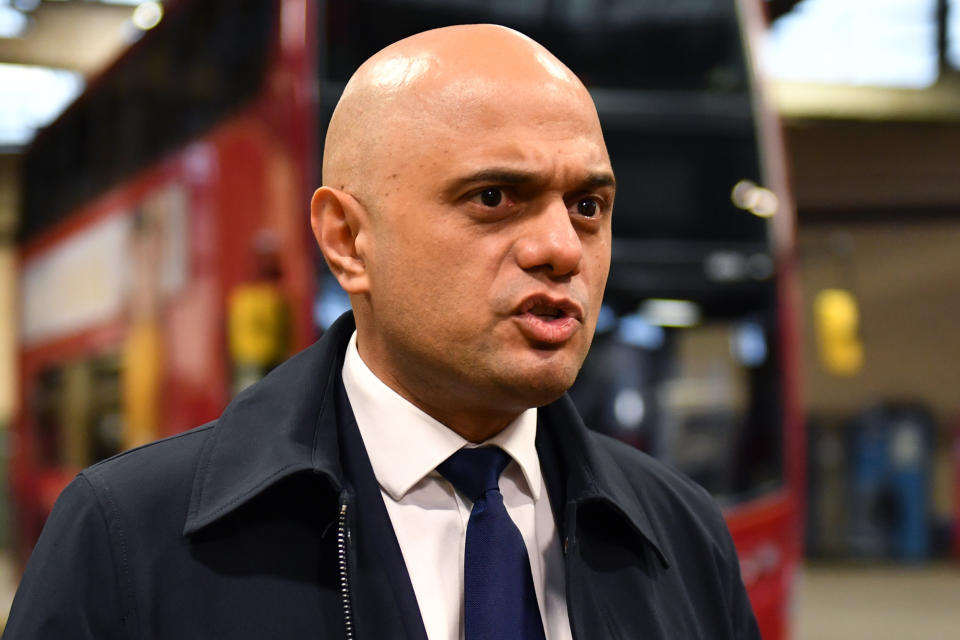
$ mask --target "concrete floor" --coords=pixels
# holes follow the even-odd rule
[[[939,564],[920,567],[814,564],[806,566],[801,576],[796,611],[794,640],[960,640],[960,564]],[[7,555],[0,553],[0,630],[12,601],[16,582],[14,566]]]
[[[9,552],[6,550],[0,550],[0,632],[5,624],[16,589],[18,578],[17,570]]]
[[[960,564],[939,564],[920,567],[906,566],[822,565],[814,564],[806,567],[801,579],[797,608],[795,640],[954,640],[960,638]]]

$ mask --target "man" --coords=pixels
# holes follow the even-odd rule
[[[237,398],[215,423],[116,457],[82,473],[64,492],[31,559],[8,625],[8,638],[412,638],[436,640],[499,638],[756,638],[758,634],[723,519],[705,491],[631,448],[586,431],[564,393],[573,382],[591,342],[609,266],[615,182],[594,106],[581,82],[543,47],[513,31],[486,24],[432,30],[396,43],[365,62],[347,85],[327,132],[322,186],[312,198],[312,226],[328,266],[350,296],[354,314],[340,319],[321,340]]]

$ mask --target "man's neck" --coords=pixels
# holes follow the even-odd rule
[[[389,367],[378,366],[378,361],[365,358],[358,339],[357,346],[360,359],[369,371],[384,384],[413,405],[463,438],[473,443],[481,443],[495,436],[520,416],[528,407],[501,409],[491,409],[487,403],[482,404],[472,403],[466,400],[471,394],[442,388],[438,384],[425,389],[406,382],[392,372]]]
[[[523,411],[516,411],[510,412],[500,411],[494,412],[484,408],[458,406],[453,410],[446,410],[435,402],[425,401],[396,381],[386,380],[377,376],[388,386],[407,401],[463,438],[473,443],[481,443],[497,435],[517,418]]]

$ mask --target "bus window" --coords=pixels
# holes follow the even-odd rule
[[[35,419],[34,439],[34,462],[39,467],[49,467],[59,465],[61,458],[60,436],[62,428],[63,371],[60,367],[50,366],[45,368],[38,374],[31,400],[32,407],[31,412]]]
[[[114,455],[123,449],[124,419],[123,421],[121,362],[119,354],[108,354],[92,358],[89,363],[91,382],[91,401],[87,421],[89,432],[86,454],[87,458],[80,463],[82,467]]]
[[[610,320],[597,336],[580,376],[570,393],[588,426],[638,447],[671,464],[713,493],[722,503],[733,504],[768,492],[783,485],[780,425],[783,417],[778,385],[776,335],[770,319],[750,313],[696,320],[688,326],[663,327],[658,320],[637,313]]]
[[[73,209],[140,170],[219,123],[257,96],[270,59],[276,13],[274,2],[248,2],[241,10],[230,0],[207,0],[178,3],[166,13],[162,29],[153,30],[100,78],[92,82],[87,93],[35,139],[24,158],[22,237],[27,240],[69,214]]]
[[[37,426],[32,432],[34,440],[35,462],[38,467],[50,469],[58,468],[79,469],[118,453],[122,447],[122,417],[119,356],[110,354],[46,366],[37,376],[33,394],[31,411]]]

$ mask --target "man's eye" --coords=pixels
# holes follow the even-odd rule
[[[596,200],[589,198],[585,198],[578,201],[577,206],[577,212],[584,217],[593,217],[599,212],[599,205]]]
[[[496,188],[488,188],[483,190],[479,194],[480,201],[484,206],[491,207],[496,207],[503,201],[503,194],[501,190]]]

